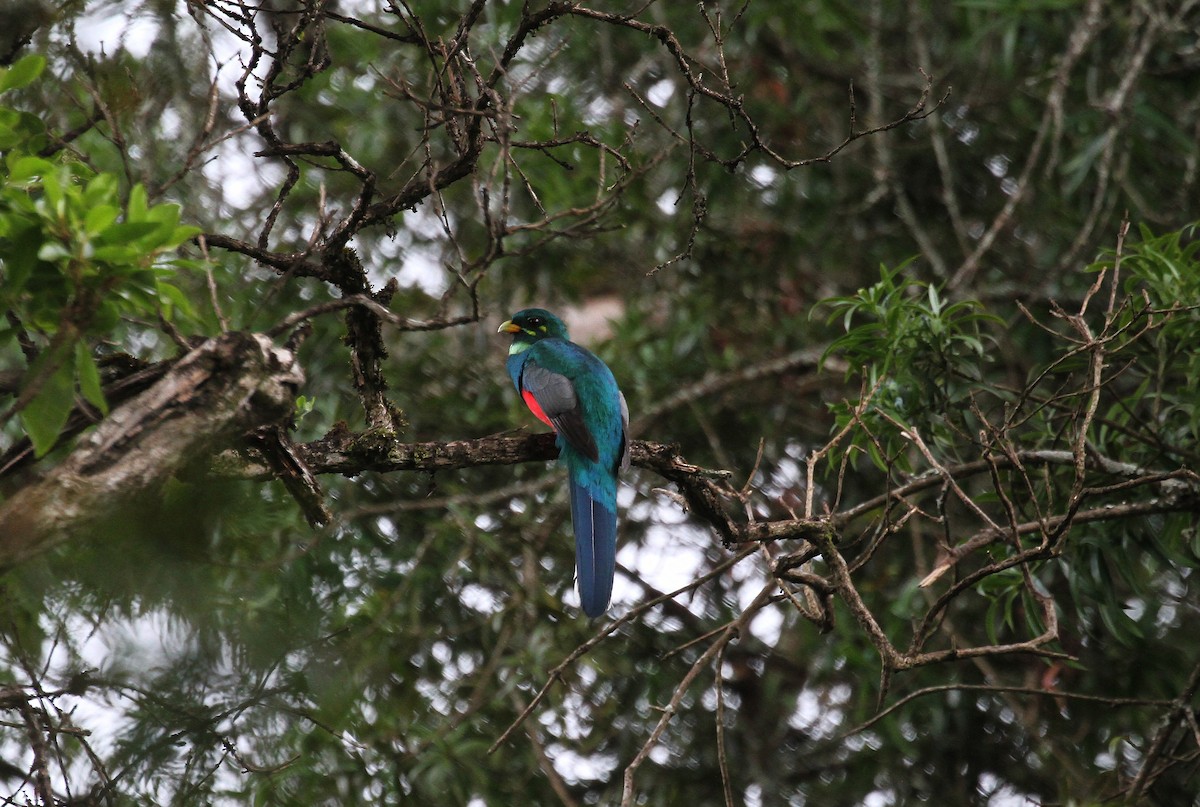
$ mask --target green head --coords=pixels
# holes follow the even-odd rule
[[[511,333],[514,337],[510,353],[519,353],[541,339],[550,338],[569,339],[566,325],[555,315],[543,309],[532,308],[519,311],[499,326],[498,333]]]

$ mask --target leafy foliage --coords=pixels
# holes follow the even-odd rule
[[[11,108],[0,108],[0,145],[5,149],[0,178],[0,269],[4,281],[0,291],[0,304],[10,315],[0,329],[0,344],[23,338],[27,353],[44,346],[28,369],[17,404],[22,424],[40,457],[54,446],[73,407],[75,387],[86,401],[103,413],[107,412],[98,369],[88,344],[98,337],[116,332],[123,318],[153,316],[173,319],[177,310],[187,315],[192,309],[190,302],[170,280],[182,262],[167,263],[163,258],[199,232],[197,227],[181,226],[178,204],[149,205],[145,188],[135,184],[122,202],[119,177],[111,172],[94,172],[82,161],[49,159],[38,155],[47,142],[44,124],[34,116]],[[23,87],[36,79],[46,63],[42,57],[31,54],[0,75],[0,92]]]
[[[871,409],[861,414],[849,405],[836,406],[838,428],[861,420],[862,429],[852,446],[869,454],[877,467],[884,471],[906,441],[903,430],[915,428],[930,434],[942,445],[953,445],[956,435],[970,426],[961,416],[972,392],[978,389],[989,359],[980,326],[1001,321],[983,312],[980,302],[969,300],[949,302],[934,285],[904,276],[905,263],[893,269],[880,268],[881,281],[849,297],[832,298],[822,303],[830,309],[829,323],[840,317],[846,333],[829,343],[824,358],[834,353],[846,358],[848,376],[861,374],[861,384],[870,391]]]

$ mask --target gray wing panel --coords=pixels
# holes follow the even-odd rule
[[[592,460],[597,462],[599,455],[595,440],[584,422],[573,383],[565,376],[542,367],[531,359],[526,364],[521,377],[521,388],[533,396],[558,433],[577,451]]]

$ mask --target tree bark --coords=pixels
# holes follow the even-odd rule
[[[155,494],[163,483],[184,466],[224,449],[232,439],[251,429],[284,421],[291,415],[295,393],[304,376],[291,351],[274,346],[270,339],[259,334],[229,333],[207,341],[184,356],[152,387],[115,409],[92,433],[81,439],[69,456],[42,479],[21,489],[0,506],[0,569],[6,569],[88,530],[97,520],[112,516],[134,497]]]

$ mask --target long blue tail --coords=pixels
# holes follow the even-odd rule
[[[585,487],[573,478],[569,478],[569,490],[576,549],[577,584],[583,609],[589,617],[598,617],[606,611],[610,600],[615,570],[615,557],[617,518],[615,510],[611,510],[594,498]]]

